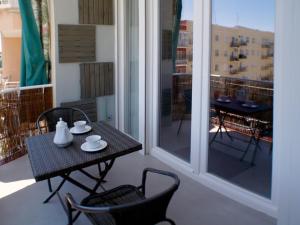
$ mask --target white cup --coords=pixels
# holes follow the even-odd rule
[[[88,136],[86,139],[88,149],[89,148],[96,148],[100,146],[101,136],[99,135],[90,135],[92,136]]]
[[[85,130],[86,122],[87,121],[78,121],[74,122],[75,129],[77,132],[81,132]]]

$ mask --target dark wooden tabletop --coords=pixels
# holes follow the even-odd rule
[[[29,159],[32,167],[33,175],[37,181],[43,180],[57,176],[83,168],[102,162],[108,161],[116,158],[142,149],[142,144],[141,144],[118,130],[102,122],[97,123],[92,123],[92,131],[86,134],[80,135],[74,135],[74,139],[71,145],[65,148],[58,148],[53,142],[53,140],[55,133],[53,132],[37,136],[27,138],[26,141]],[[102,139],[106,141],[108,144],[107,148],[103,151],[92,153],[85,152],[81,150],[81,146],[85,141],[86,137],[95,134],[101,135]]]
[[[245,107],[244,108],[243,103],[237,101],[225,102],[220,102],[216,100],[212,100],[211,103],[211,105],[215,107],[218,110],[227,111],[225,112],[240,114],[238,115],[252,116],[255,114],[264,112],[272,110],[272,106],[271,106],[264,104],[257,104],[257,107],[253,108],[249,107]]]

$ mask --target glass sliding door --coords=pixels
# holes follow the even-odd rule
[[[159,115],[158,138],[158,146],[176,156],[188,162],[190,161],[191,135],[191,118],[192,96],[192,67],[193,55],[192,51],[193,45],[193,0],[160,0],[160,49],[159,102]]]
[[[139,138],[139,0],[126,0],[125,3],[126,22],[125,23],[125,46],[126,44],[125,50],[126,54],[125,55],[125,100],[124,98],[125,106],[125,119],[124,124],[125,128],[125,132],[137,139]]]
[[[248,0],[244,1],[232,0],[212,0],[211,48],[210,69],[210,114],[208,161],[208,172],[237,185],[267,198],[271,198],[272,157],[273,93],[274,34],[275,0]]]

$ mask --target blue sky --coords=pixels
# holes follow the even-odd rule
[[[275,11],[275,0],[212,0],[212,23],[230,27],[238,25],[261,30],[270,31],[274,31]],[[183,4],[182,19],[185,20],[185,19],[192,20],[193,12],[193,1],[199,1],[197,0],[182,0]]]

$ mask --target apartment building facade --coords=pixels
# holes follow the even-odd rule
[[[176,69],[176,73],[186,73],[191,74],[192,72],[192,66],[193,56],[192,58],[193,52],[192,54],[193,48],[193,22],[188,20],[184,20],[180,22],[180,27],[178,43],[177,52]]]
[[[243,78],[253,80],[273,80],[273,63],[274,41],[274,33],[270,32],[257,30],[239,26],[233,27],[226,27],[213,24],[212,27],[212,38],[211,42],[212,44],[211,55],[212,53],[211,62],[211,70],[212,74],[237,78]]]

